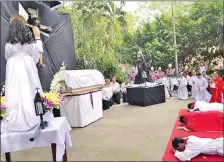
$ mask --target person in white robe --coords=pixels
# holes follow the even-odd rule
[[[219,103],[210,103],[203,101],[195,101],[195,102],[193,105],[192,103],[188,104],[188,107],[190,112],[197,111],[205,112],[210,111],[218,111],[222,113],[224,112],[224,109],[223,104]]]
[[[207,91],[208,85],[208,84],[207,80],[203,77],[202,77],[201,73],[198,73],[197,76],[198,79],[196,81],[196,93],[195,100],[198,101],[204,101],[209,102],[211,98],[211,94]]]
[[[161,73],[160,75],[161,77],[158,81],[158,83],[160,83],[164,85],[164,87],[165,95],[166,99],[170,98],[170,95],[168,90],[169,82],[167,78],[166,78],[164,73]]]
[[[196,84],[197,78],[196,73],[193,69],[192,74],[192,75],[189,81],[189,85],[190,84],[192,88],[191,89],[191,95],[193,99],[195,98],[196,94]]]
[[[23,17],[16,15],[18,16],[11,17],[9,29],[5,47],[5,58],[7,62],[6,67],[5,95],[6,115],[1,124],[1,133],[10,132],[22,132],[30,130],[39,124],[40,120],[39,116],[36,116],[34,104],[34,100],[36,93],[36,89],[38,86],[40,94],[42,92],[41,83],[38,75],[38,71],[36,65],[39,60],[39,52],[43,51],[35,42],[32,36],[32,34],[25,21]]]
[[[178,86],[177,98],[183,100],[189,99],[188,98],[187,84],[187,80],[184,76],[182,71],[179,75],[178,82],[177,86]]]
[[[127,89],[125,89],[129,86],[130,86],[129,80],[128,79],[123,83],[121,85],[121,89],[123,102],[124,103],[128,102],[127,101]]]
[[[215,155],[224,156],[224,150],[223,143],[224,139],[223,137],[214,139],[210,138],[200,138],[192,135],[184,138],[176,137],[172,140],[172,144],[174,152],[174,156],[180,160],[181,161],[189,161],[197,156],[201,154],[208,155]]]

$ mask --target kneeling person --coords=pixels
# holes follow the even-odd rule
[[[201,138],[194,136],[190,136],[185,138],[175,137],[172,141],[172,145],[174,152],[174,156],[180,160],[181,161],[189,161],[193,158],[199,155],[199,154],[216,155],[224,156],[223,145],[224,138],[223,137],[214,139],[208,138]]]
[[[112,88],[113,93],[112,100],[112,104],[113,106],[114,102],[118,104],[120,104],[120,84],[116,82],[116,77],[113,77],[112,79],[112,83],[110,84]]]

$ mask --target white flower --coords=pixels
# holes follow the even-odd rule
[[[61,67],[59,71],[55,74],[51,83],[50,91],[55,92],[59,92],[60,90],[62,80],[63,82],[64,80],[64,75],[66,68],[65,64],[63,63],[65,62],[63,62]]]

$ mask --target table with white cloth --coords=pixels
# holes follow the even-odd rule
[[[6,162],[11,161],[10,152],[14,152],[32,148],[41,147],[47,147],[51,146],[52,150],[53,161],[59,161],[63,160],[64,162],[67,161],[66,148],[67,147],[72,147],[72,143],[69,132],[71,129],[65,117],[60,117],[56,118],[52,118],[49,122],[48,125],[44,130],[43,128],[33,142],[30,141],[30,139],[34,134],[37,128],[35,128],[29,131],[25,132],[17,132],[7,133],[1,134],[1,153],[5,153],[6,157]]]

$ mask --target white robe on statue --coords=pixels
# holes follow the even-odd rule
[[[185,150],[181,152],[177,151],[175,152],[174,156],[180,160],[181,161],[189,161],[200,154],[213,155],[218,155],[222,156],[224,155],[223,146],[223,142],[224,138],[223,137],[215,139],[207,138],[200,138],[192,135],[192,136],[187,137],[188,139],[186,144],[185,145]]]
[[[218,111],[222,113],[224,112],[224,109],[223,104],[219,103],[208,103],[204,101],[196,101],[193,109],[189,109],[192,111],[196,110],[194,109],[200,109],[198,110],[202,112],[213,111]]]
[[[166,99],[170,98],[170,95],[168,91],[169,82],[167,78],[165,77],[163,77],[159,79],[158,82],[159,83],[163,84],[164,85],[165,95]]]
[[[207,91],[208,83],[206,79],[204,78],[200,78],[202,79],[197,79],[196,84],[196,93],[195,100],[198,101],[204,101],[209,102],[211,98],[211,94]],[[198,88],[199,87],[201,88]]]
[[[183,100],[188,99],[187,83],[187,80],[184,76],[180,78],[178,78],[178,85],[177,83],[178,88],[177,97],[178,99],[182,99]]]
[[[193,98],[195,98],[196,94],[196,83],[197,79],[198,79],[196,75],[195,76],[191,76],[190,80],[189,78],[189,83],[192,87],[191,91],[192,97]]]
[[[39,60],[39,54],[38,52],[43,50],[35,43],[31,44],[23,44],[25,45],[17,44],[8,44],[8,42],[5,46],[5,57],[7,61],[6,68],[5,94],[6,102],[5,100],[6,110],[6,116],[3,120],[1,124],[1,133],[8,132],[19,132],[28,131],[38,125],[40,121],[40,117],[36,116],[34,104],[34,100],[36,92],[36,87],[40,88],[38,92],[42,93],[41,83],[40,82],[36,65]]]

